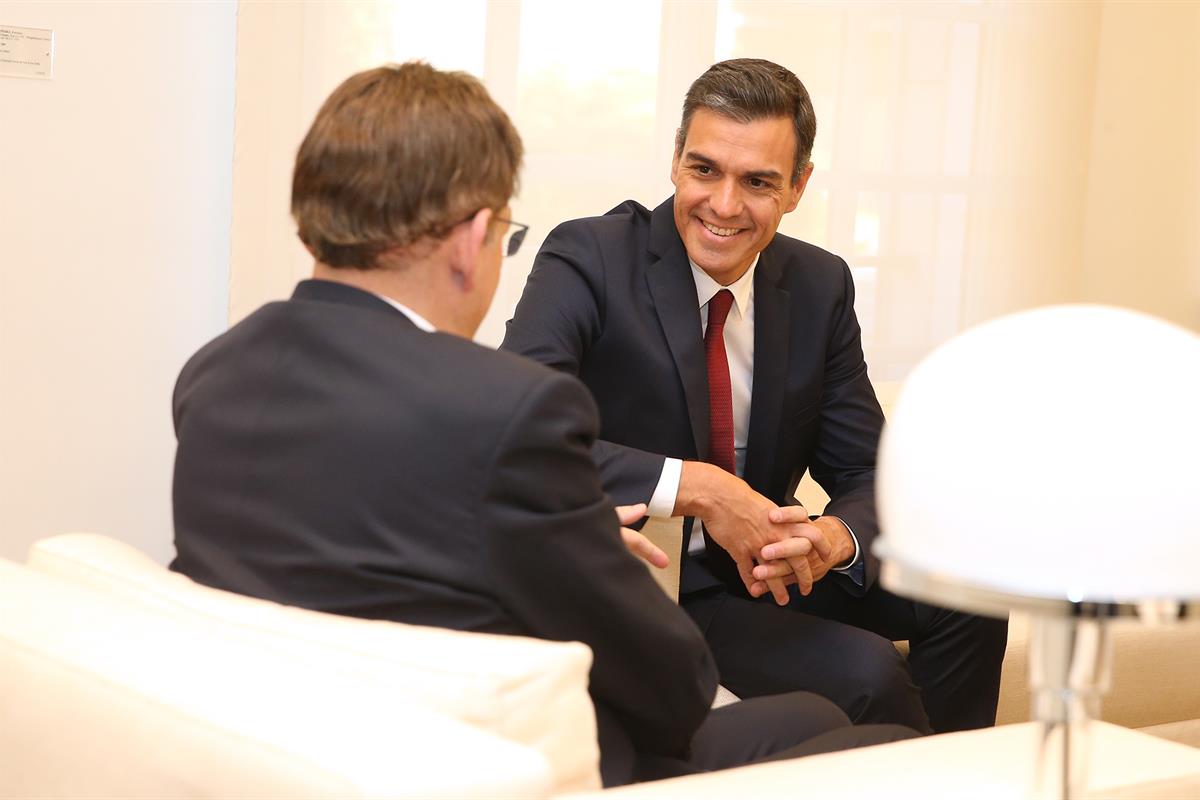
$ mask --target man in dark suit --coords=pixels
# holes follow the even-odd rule
[[[601,217],[564,223],[546,238],[502,346],[582,378],[601,409],[601,439],[593,448],[606,490],[619,502],[648,502],[654,516],[682,515],[702,521],[685,540],[679,601],[703,630],[716,656],[722,683],[743,697],[802,688],[831,698],[855,720],[898,722],[920,730],[946,731],[993,724],[1007,625],[894,597],[876,584],[874,469],[883,416],[866,373],[850,271],[842,258],[776,232],[781,218],[797,206],[811,173],[815,118],[807,92],[793,73],[768,61],[742,59],[716,64],[694,83],[686,98],[670,174],[677,193],[651,212],[630,200]],[[811,519],[793,494],[807,468],[832,498],[822,516]],[[910,639],[911,655],[905,664],[890,639]]]
[[[503,256],[517,251],[524,228],[507,219],[523,146],[506,115],[471,76],[410,64],[367,71],[345,81],[324,104],[297,154],[292,203],[300,237],[315,257],[313,279],[301,282],[290,300],[268,304],[201,349],[181,371],[173,401],[178,444],[174,485],[176,569],[209,586],[334,613],[467,630],[586,642],[594,654],[590,688],[596,706],[603,777],[606,785],[903,738],[903,729],[850,728],[847,716],[825,699],[800,692],[708,713],[717,682],[712,657],[695,625],[664,595],[627,547],[662,566],[666,559],[634,531],[622,531],[589,454],[598,429],[594,404],[580,381],[522,358],[482,348],[470,341],[492,299]]]

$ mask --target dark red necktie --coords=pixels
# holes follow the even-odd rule
[[[704,340],[708,379],[710,422],[710,443],[707,461],[732,473],[736,473],[734,442],[734,430],[731,387],[727,356],[723,337],[724,325],[734,298],[729,290],[722,289],[708,301],[708,321]]]

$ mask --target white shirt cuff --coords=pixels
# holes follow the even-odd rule
[[[844,566],[840,567],[835,567],[830,571],[844,572],[853,568],[858,562],[860,558],[860,548],[858,540],[851,527],[841,517],[834,517],[845,526],[851,537],[854,543],[855,548],[854,555],[850,562]]]
[[[653,517],[668,518],[672,517],[678,493],[682,469],[682,460],[674,458],[666,458],[663,467],[658,483],[648,503],[647,515]]]

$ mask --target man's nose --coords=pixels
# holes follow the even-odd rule
[[[736,180],[729,178],[720,182],[710,197],[710,206],[715,214],[725,219],[731,219],[740,215],[742,209],[741,192]]]

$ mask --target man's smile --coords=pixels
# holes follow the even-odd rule
[[[740,232],[744,229],[736,228],[726,228],[713,225],[703,220],[699,220],[705,229],[717,236],[724,237],[730,237]]]

